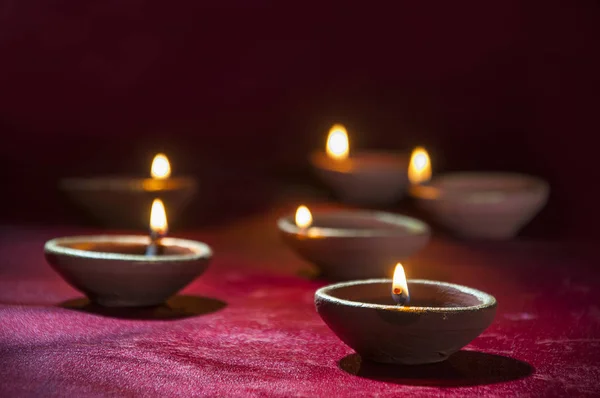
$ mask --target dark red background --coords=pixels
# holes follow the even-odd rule
[[[543,176],[552,184],[551,202],[530,227],[531,234],[542,236],[579,237],[598,236],[595,187],[598,178],[596,136],[598,132],[598,69],[597,47],[599,6],[598,1],[449,1],[372,3],[341,1],[278,2],[274,1],[165,1],[118,0],[97,2],[61,1],[0,1],[0,159],[3,203],[0,219],[12,222],[78,223],[78,216],[55,188],[59,177],[117,173],[145,174],[154,151],[163,150],[170,155],[176,174],[195,174],[204,182],[202,196],[223,205],[223,212],[250,200],[265,202],[284,183],[307,178],[306,153],[322,143],[328,126],[337,121],[347,124],[355,147],[383,147],[405,149],[420,143],[430,148],[437,170],[478,169],[518,170]]]

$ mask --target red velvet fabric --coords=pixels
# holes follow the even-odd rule
[[[320,396],[324,397],[359,396],[597,396],[600,392],[600,310],[599,277],[595,269],[598,256],[589,246],[521,241],[478,244],[437,238],[425,250],[404,263],[409,277],[436,279],[460,283],[487,291],[498,298],[498,312],[494,324],[467,347],[442,364],[419,367],[384,366],[365,363],[327,328],[313,308],[314,290],[325,283],[302,276],[310,266],[297,259],[278,239],[273,214],[265,214],[213,230],[179,232],[178,236],[207,241],[217,253],[209,270],[163,307],[133,311],[106,311],[90,305],[45,264],[42,253],[43,241],[56,236],[95,232],[65,228],[61,229],[1,228],[0,238],[0,395],[8,397],[24,396]]]

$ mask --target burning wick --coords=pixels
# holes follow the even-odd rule
[[[410,296],[409,293],[405,274],[404,269],[401,263],[397,263],[394,273],[393,277],[392,288],[392,297],[396,304],[402,306],[408,304],[410,300]]]
[[[163,202],[159,199],[155,199],[152,204],[150,220],[150,239],[151,241],[146,250],[146,256],[160,255],[164,251],[160,241],[167,234],[168,228],[167,218]]]

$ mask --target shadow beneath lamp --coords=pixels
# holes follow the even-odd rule
[[[424,365],[388,365],[362,360],[358,354],[351,354],[341,359],[338,364],[342,370],[352,375],[373,380],[405,385],[440,387],[465,387],[506,382],[520,379],[530,376],[535,370],[532,366],[525,362],[508,357],[475,351],[467,351],[463,350],[456,353],[443,362]]]
[[[158,306],[146,307],[105,307],[91,302],[86,298],[80,298],[66,301],[57,305],[58,307],[107,317],[134,320],[173,320],[205,315],[221,310],[227,306],[226,302],[214,298],[183,295],[178,295],[171,298],[164,304]]]

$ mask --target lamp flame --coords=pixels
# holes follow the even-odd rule
[[[346,129],[343,125],[339,124],[334,124],[329,131],[326,147],[326,151],[329,157],[339,160],[343,160],[349,157],[349,144],[348,135]]]
[[[309,227],[312,223],[312,215],[310,211],[306,206],[302,205],[298,207],[298,208],[295,215],[295,221],[296,225],[300,228],[305,228]]]
[[[397,263],[394,273],[393,277],[392,288],[392,297],[396,303],[402,305],[408,303],[409,299],[410,298],[405,274],[404,269],[401,263]]]
[[[151,174],[152,178],[159,179],[166,179],[170,177],[171,171],[170,164],[168,159],[165,154],[159,153],[154,158],[151,167]]]
[[[420,147],[416,147],[413,151],[411,157],[408,171],[408,175],[409,181],[413,184],[420,184],[428,182],[431,178],[432,173],[431,166],[430,158],[427,152],[424,148]]]
[[[161,236],[166,235],[168,228],[167,218],[165,208],[163,202],[159,199],[154,199],[151,209],[150,222],[150,228],[152,233]]]

